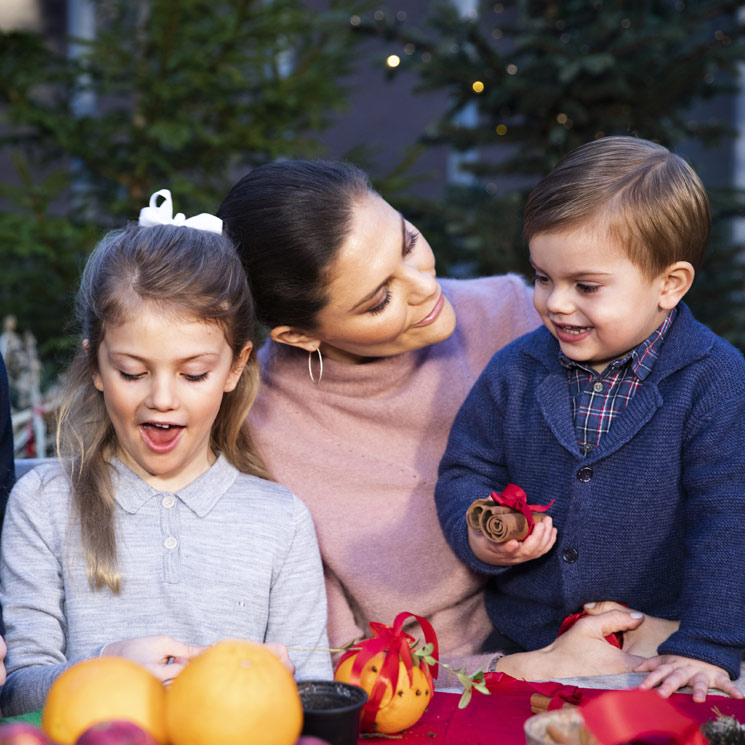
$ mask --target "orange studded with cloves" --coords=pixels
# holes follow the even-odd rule
[[[395,694],[388,682],[373,724],[373,731],[383,734],[394,734],[406,729],[418,721],[426,709],[432,696],[431,686],[421,668],[415,665],[412,670],[412,680],[410,684],[404,661],[399,662],[399,674]],[[384,653],[380,653],[367,662],[361,673],[359,684],[369,695],[377,679],[384,660]],[[335,680],[350,682],[352,668],[356,655],[352,655],[340,663],[335,673]]]

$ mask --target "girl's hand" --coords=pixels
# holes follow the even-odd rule
[[[481,532],[469,528],[468,533],[469,544],[473,552],[478,558],[486,563],[498,566],[511,566],[537,558],[547,553],[554,546],[557,536],[557,530],[553,526],[551,518],[547,516],[541,521],[535,524],[533,531],[524,541],[511,540],[501,544],[490,541]]]
[[[679,628],[679,622],[646,615],[643,622],[636,628],[623,633],[623,651],[635,655],[646,658],[655,656],[657,652],[657,647]],[[611,610],[621,610],[629,612],[633,610],[611,600],[601,602],[585,604],[584,611],[590,615],[598,615]]]
[[[642,689],[650,689],[656,686],[659,693],[666,698],[683,686],[690,685],[692,689],[692,697],[695,702],[704,702],[709,688],[719,689],[733,697],[741,699],[745,697],[730,679],[726,671],[719,667],[702,661],[677,655],[661,655],[645,660],[634,669],[635,672],[651,672],[638,687]]]
[[[165,684],[170,683],[175,676],[183,669],[190,659],[202,652],[206,647],[186,644],[165,635],[158,635],[125,640],[111,643],[105,646],[101,656],[120,656],[134,661],[145,667]]]
[[[277,656],[285,667],[288,669],[290,673],[294,675],[295,667],[290,658],[287,647],[285,645],[275,642],[268,642],[264,645]]]

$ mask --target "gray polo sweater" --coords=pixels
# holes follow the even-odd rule
[[[321,561],[310,513],[297,497],[278,484],[242,474],[222,457],[206,472],[178,493],[157,492],[117,460],[116,518],[121,594],[89,588],[77,525],[71,526],[69,484],[57,463],[37,467],[20,480],[11,494],[2,534],[0,572],[0,602],[6,627],[8,677],[0,702],[4,716],[40,709],[52,681],[70,664],[97,655],[108,642],[162,633],[189,644],[208,645],[224,638],[244,638],[260,642],[275,641],[296,648],[326,648],[326,602]],[[332,677],[328,652],[289,651],[299,679]]]

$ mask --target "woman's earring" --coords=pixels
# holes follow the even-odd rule
[[[322,378],[323,372],[323,361],[321,353],[319,348],[317,348],[313,351],[317,352],[319,361],[319,372],[317,380],[314,376],[312,369],[312,358],[313,352],[308,352],[308,365],[309,375],[311,380],[313,384],[319,384]]]

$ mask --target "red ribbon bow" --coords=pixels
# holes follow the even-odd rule
[[[527,494],[522,488],[510,482],[504,489],[501,494],[495,491],[488,496],[495,502],[511,508],[523,514],[527,521],[528,525],[528,532],[526,537],[532,534],[535,522],[532,516],[532,512],[545,512],[552,506],[555,500],[551,500],[549,504],[544,506],[540,505],[532,505],[527,503]]]
[[[485,673],[484,682],[490,692],[503,695],[514,695],[540,693],[551,698],[547,710],[561,709],[565,703],[577,705],[582,701],[582,694],[577,686],[565,685],[554,681],[538,682],[531,682],[517,679],[505,673],[497,672],[493,673]]]
[[[668,700],[663,698],[653,690],[635,690],[611,691],[580,705],[585,724],[602,745],[618,745],[637,741],[652,735],[665,735],[676,745],[707,745],[708,741],[701,732],[697,721],[680,711]]]
[[[350,675],[350,682],[359,686],[361,674],[366,664],[377,654],[384,653],[384,660],[367,702],[362,710],[361,727],[362,731],[371,729],[388,685],[395,694],[399,676],[399,665],[402,660],[408,676],[409,684],[413,683],[413,661],[410,648],[415,638],[403,631],[403,624],[410,617],[416,619],[424,634],[425,643],[432,643],[433,647],[431,655],[437,661],[439,653],[437,638],[432,625],[423,617],[403,611],[397,615],[392,626],[376,622],[369,622],[373,637],[359,642],[341,656],[338,666],[351,656],[356,655]],[[430,686],[434,688],[433,679],[439,675],[436,662],[432,671],[425,661],[421,660],[420,666]]]

